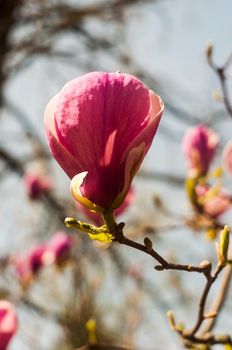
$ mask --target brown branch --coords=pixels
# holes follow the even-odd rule
[[[211,330],[215,322],[216,314],[213,321],[211,320],[205,332],[199,336],[196,335],[203,323],[208,318],[205,311],[207,299],[212,286],[220,273],[226,265],[219,262],[212,274],[211,272],[212,266],[210,262],[204,261],[197,266],[172,263],[169,262],[158,254],[152,247],[152,242],[147,238],[144,239],[144,244],[140,244],[125,237],[122,230],[124,226],[124,223],[120,223],[117,227],[114,233],[115,238],[114,240],[120,244],[122,244],[143,252],[151,256],[161,264],[154,268],[159,271],[166,270],[172,270],[194,272],[203,273],[206,278],[206,283],[200,300],[197,320],[191,331],[180,330],[174,327],[181,337],[184,343],[188,348],[192,343],[199,344],[215,345],[218,344],[228,344],[232,345],[232,338],[228,335],[215,335],[206,331]],[[213,306],[213,312],[218,313],[223,303],[226,292],[231,274],[231,267],[228,276],[222,285],[222,290],[218,297],[217,303]]]
[[[185,344],[188,348],[193,349],[193,343],[201,345],[201,344],[205,344],[209,346],[212,345],[222,344],[227,345],[232,345],[232,340],[230,336],[226,335],[214,335],[210,334],[210,335],[203,337],[205,338],[201,337],[194,336],[187,338],[189,339],[184,338],[183,340],[184,346]]]
[[[232,117],[232,106],[230,102],[229,95],[226,82],[225,72],[224,67],[220,68],[217,68],[216,72],[219,78],[223,95],[223,100],[226,108],[230,116]]]
[[[21,4],[21,0],[9,0],[5,1],[1,1],[0,4],[0,59],[0,104],[1,106],[2,92],[2,87],[7,77],[5,73],[3,64],[5,60],[7,53],[9,49],[9,37],[11,33],[11,31],[14,25],[15,20],[14,16],[15,12],[20,4]]]
[[[120,229],[120,223],[119,225],[119,229],[116,233],[114,242],[115,241],[121,244],[131,247],[135,249],[146,253],[147,254],[151,256],[161,264],[154,267],[157,271],[168,270],[175,270],[191,272],[196,272],[205,274],[206,276],[210,275],[211,268],[211,264],[207,261],[203,261],[200,265],[196,266],[197,265],[188,265],[175,263],[171,263],[166,260],[157,253],[151,246],[149,247],[145,243],[144,245],[137,242],[131,240],[125,237]],[[147,239],[150,243],[147,244],[149,244],[152,242],[148,239]],[[146,243],[146,239],[145,237],[145,241]]]
[[[211,312],[209,312],[206,316],[205,311],[206,303],[209,292],[213,284],[222,270],[224,269],[225,265],[219,263],[216,268],[214,273],[207,276],[207,281],[204,289],[202,295],[199,306],[198,317],[195,326],[190,331],[186,331],[177,329],[176,330],[180,335],[182,339],[185,346],[192,348],[192,343],[199,344],[215,345],[218,344],[227,344],[232,345],[232,338],[228,335],[215,335],[210,332],[216,322],[216,318],[223,304],[231,275],[231,267],[229,268],[230,273],[226,272],[226,277],[223,282],[221,287],[221,291],[217,297],[214,305]],[[202,325],[204,321],[210,319],[205,329],[201,333],[199,337],[196,334]]]
[[[48,193],[45,192],[40,198],[41,201],[49,208],[56,212],[59,219],[62,223],[66,215],[66,213],[65,206],[60,204],[59,202],[51,193],[47,192]],[[2,159],[7,165],[9,168],[20,176],[23,176],[25,172],[24,165],[24,164],[19,161],[5,150],[1,148],[0,151],[0,160]]]
[[[232,106],[230,101],[229,94],[227,87],[226,78],[226,74],[225,74],[227,67],[231,64],[232,58],[232,54],[230,54],[230,55],[226,61],[223,66],[217,66],[213,60],[212,56],[213,52],[213,45],[209,44],[206,50],[206,55],[209,65],[216,74],[218,76],[220,83],[222,91],[223,97],[223,101],[225,105],[227,111],[231,118],[232,118]]]
[[[208,319],[206,324],[203,330],[202,329],[202,334],[205,334],[211,331],[215,325],[215,324],[217,320],[217,316],[222,308],[224,304],[231,280],[232,274],[232,268],[229,264],[225,269],[222,282],[220,288],[220,290],[215,299],[211,307],[211,311],[209,311],[209,314],[214,314],[216,315]]]
[[[215,271],[212,275],[210,274],[205,277],[207,277],[207,281],[200,300],[198,315],[197,321],[194,327],[193,328],[190,332],[190,337],[195,335],[201,326],[203,322],[205,319],[205,310],[206,302],[210,289],[212,285],[215,281],[220,272],[222,271],[225,266],[226,265],[218,264]]]

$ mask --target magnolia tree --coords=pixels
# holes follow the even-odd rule
[[[29,322],[24,317],[23,312],[39,315],[41,322],[48,320],[56,324],[62,337],[46,348],[70,350],[83,349],[140,349],[134,334],[139,329],[144,299],[158,300],[154,313],[158,310],[161,295],[168,288],[176,293],[186,308],[190,302],[190,295],[184,304],[186,293],[178,277],[184,275],[188,285],[194,285],[194,275],[199,275],[204,284],[201,290],[196,287],[199,300],[192,315],[185,319],[179,318],[177,303],[171,298],[172,310],[164,305],[162,312],[167,319],[167,331],[176,333],[183,348],[206,350],[217,348],[232,349],[232,336],[226,329],[219,332],[215,327],[219,320],[223,320],[222,308],[229,297],[229,288],[232,275],[232,255],[230,247],[230,223],[229,217],[232,201],[231,191],[225,186],[224,175],[232,176],[232,141],[224,142],[215,127],[203,122],[185,128],[180,157],[185,158],[187,171],[184,178],[178,178],[170,174],[156,174],[159,179],[181,185],[181,190],[185,192],[191,210],[186,214],[174,215],[161,198],[156,195],[154,202],[156,212],[175,222],[160,225],[152,220],[128,217],[123,223],[120,218],[134,203],[139,192],[134,183],[136,174],[147,178],[140,168],[154,140],[154,152],[158,152],[155,138],[161,132],[166,110],[176,111],[181,114],[181,108],[174,107],[161,89],[156,88],[155,79],[136,68],[131,57],[121,54],[117,59],[123,71],[105,72],[95,67],[92,73],[89,69],[93,62],[84,65],[84,71],[90,71],[66,83],[47,105],[44,116],[46,133],[41,141],[27,118],[4,98],[3,87],[11,73],[23,66],[35,54],[56,55],[68,59],[67,54],[56,49],[55,45],[56,33],[63,33],[71,29],[85,40],[88,53],[114,46],[114,40],[98,38],[86,29],[84,19],[91,17],[110,18],[118,28],[122,25],[122,19],[130,5],[137,4],[139,0],[124,2],[120,0],[78,8],[70,4],[42,3],[15,0],[6,2],[2,0],[0,4],[0,20],[4,14],[8,21],[0,35],[0,87],[1,103],[5,109],[16,115],[26,137],[31,153],[22,160],[4,147],[0,146],[0,157],[7,169],[21,178],[30,208],[36,213],[37,221],[33,221],[29,213],[26,218],[32,234],[36,238],[33,243],[23,242],[24,248],[0,255],[1,280],[0,289],[0,350],[9,350],[20,333],[29,338],[30,348],[37,349],[45,348],[37,346],[41,337],[38,331],[27,334]],[[175,256],[170,256],[168,236],[162,235],[165,249],[160,249],[156,232],[171,231],[177,228],[191,229],[195,235],[191,238],[201,246],[203,234],[209,245],[215,246],[211,257],[204,251],[205,257],[196,264],[197,256],[187,262],[181,251],[177,251]],[[230,56],[223,66],[217,66],[213,58],[213,47],[211,43],[206,50],[206,57],[209,65],[219,78],[222,94],[215,97],[224,103],[228,115],[232,118],[232,111],[227,84],[227,73],[232,61]],[[106,270],[123,294],[118,301],[118,326],[109,322],[113,309],[113,304],[99,306],[99,299],[104,299],[105,280]],[[70,192],[60,194],[51,164],[51,155],[59,165],[55,164],[55,170],[66,173],[62,179],[70,183]],[[29,35],[20,42],[17,36],[11,40],[11,29],[26,23],[31,25],[31,31],[24,31]],[[138,254],[148,256],[149,272],[147,277],[144,267],[137,259]],[[136,292],[123,286],[123,278],[133,280]],[[151,283],[158,274],[163,276],[159,290]],[[110,286],[109,299],[116,293],[115,286]],[[133,262],[129,264],[122,252],[131,256]],[[220,160],[215,168],[216,152]],[[20,221],[15,220],[14,227],[18,229]],[[165,273],[170,269],[170,281]],[[214,286],[214,301],[210,295]],[[46,137],[48,146],[43,143]],[[103,320],[107,313],[108,320]]]
[[[210,235],[216,238],[219,231],[219,241],[216,245],[218,260],[215,268],[206,260],[197,265],[172,263],[168,261],[153,248],[153,243],[148,237],[144,237],[144,245],[128,238],[123,233],[124,223],[115,221],[114,211],[120,208],[130,190],[131,183],[153,141],[163,114],[164,105],[160,97],[150,90],[140,81],[131,75],[117,73],[93,72],[71,81],[65,85],[62,89],[49,103],[45,112],[45,123],[50,150],[57,161],[71,179],[70,190],[75,200],[85,207],[89,217],[94,213],[100,217],[102,225],[98,226],[82,222],[69,216],[65,220],[66,226],[87,233],[93,239],[114,244],[121,244],[148,254],[159,264],[154,267],[158,272],[168,269],[200,273],[205,277],[206,281],[200,302],[198,316],[194,327],[190,329],[184,327],[182,323],[176,323],[173,312],[169,310],[168,315],[172,329],[178,333],[184,345],[189,348],[196,348],[207,349],[216,344],[224,344],[227,348],[231,348],[232,342],[230,335],[225,334],[221,335],[216,334],[212,331],[224,299],[231,274],[231,261],[228,255],[230,228],[219,221],[219,216],[229,209],[231,205],[231,197],[218,180],[221,176],[221,169],[216,169],[211,175],[210,167],[217,148],[219,139],[217,134],[209,128],[203,125],[198,125],[186,131],[183,141],[183,148],[188,164],[188,172],[186,182],[186,188],[188,196],[194,210],[194,223],[200,227],[205,225]],[[225,273],[222,288],[212,309],[206,310],[206,303],[209,292],[217,277],[225,268]],[[225,148],[223,155],[224,164],[226,169],[231,172],[231,141]]]

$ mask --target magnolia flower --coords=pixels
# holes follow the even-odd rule
[[[198,197],[198,201],[201,206],[206,214],[214,218],[216,218],[226,212],[231,206],[231,198],[229,194],[219,187],[216,186],[210,187],[206,185],[197,185],[196,188],[196,193]]]
[[[74,241],[72,237],[68,236],[65,232],[61,231],[57,231],[47,243],[47,246],[46,251],[43,258],[47,263],[55,263],[59,264],[59,263],[64,261],[65,259],[69,257],[71,249],[74,243]]]
[[[40,271],[44,267],[53,264],[58,264],[62,262],[67,258],[68,258],[72,247],[75,241],[65,233],[61,231],[59,231],[54,234],[50,240],[35,247],[31,248],[23,258],[19,258],[15,257],[11,260],[21,281],[26,282],[30,282],[31,278],[35,277]]]
[[[217,134],[215,133],[209,128],[203,125],[198,125],[188,129],[184,136],[182,143],[184,153],[187,159],[188,165],[189,175],[192,176],[206,175],[208,171],[215,154],[218,144],[219,140]]]
[[[40,197],[43,193],[47,192],[52,189],[52,185],[50,181],[50,180],[47,179],[40,176],[36,174],[31,173],[27,173],[24,178],[28,196],[32,199],[36,199]]]
[[[89,210],[78,202],[76,202],[77,208],[84,214],[86,218],[90,219],[95,225],[100,226],[104,224],[103,220],[100,214]],[[120,207],[115,210],[115,217],[118,217],[124,213],[132,203],[134,199],[134,190],[132,185],[124,201]]]
[[[6,350],[7,348],[9,343],[16,332],[17,330],[18,325],[16,313],[15,308],[11,302],[4,300],[0,300],[0,350]]]
[[[43,257],[47,249],[45,244],[41,244],[37,246],[32,248],[28,251],[28,253],[22,258],[13,257],[12,262],[16,269],[16,271],[19,277],[22,281],[27,282],[34,276],[38,274],[40,270],[44,265],[44,262]]]
[[[120,207],[128,193],[132,180],[148,150],[156,133],[164,108],[163,103],[159,97],[151,91],[138,79],[128,74],[99,72],[92,72],[67,83],[62,89],[49,103],[45,112],[45,123],[48,143],[53,156],[71,179],[71,190],[73,197],[87,208],[96,212],[102,212],[107,209],[114,210]]]
[[[226,170],[228,174],[232,175],[232,141],[229,141],[225,146],[223,150],[222,156],[223,166],[225,170]]]

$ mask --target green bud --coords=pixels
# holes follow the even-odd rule
[[[195,178],[187,178],[185,184],[187,194],[192,204],[196,204],[196,196],[195,189],[197,182]]]
[[[184,328],[185,328],[183,323],[181,322],[176,325],[176,330],[180,332],[181,334],[184,330]]]
[[[171,310],[170,309],[167,313],[168,320],[170,325],[173,330],[176,330],[176,325],[173,311]]]
[[[229,240],[230,230],[229,226],[225,226],[223,230],[221,231],[220,236],[219,253],[220,254],[219,258],[221,263],[223,264],[227,263],[228,256]]]

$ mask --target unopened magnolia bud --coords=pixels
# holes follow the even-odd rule
[[[221,263],[223,264],[227,263],[228,256],[229,240],[230,230],[229,226],[225,226],[223,230],[221,231],[220,235],[220,239],[219,250],[220,256],[219,258]]]
[[[144,240],[144,244],[148,252],[151,252],[153,247],[153,244],[151,240],[147,237],[145,237]]]

